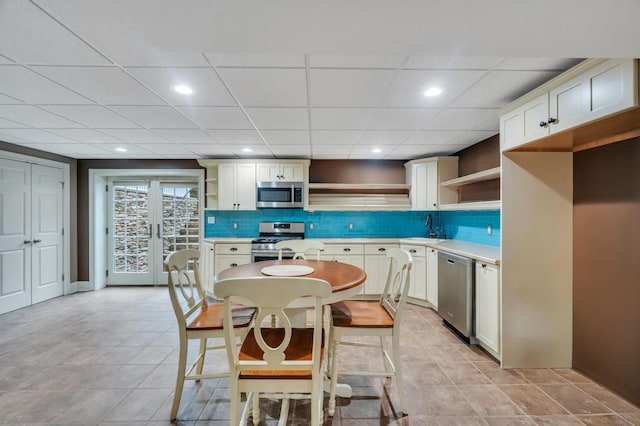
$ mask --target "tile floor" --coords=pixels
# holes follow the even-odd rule
[[[167,425],[175,377],[178,340],[175,321],[166,288],[134,288],[115,288],[63,297],[0,316],[0,424],[23,425],[41,424],[58,425]],[[640,408],[636,407],[572,370],[502,370],[480,350],[462,343],[443,327],[437,315],[429,309],[409,305],[403,326],[404,366],[409,415],[398,418],[396,389],[393,382],[384,383],[380,378],[344,378],[353,388],[353,398],[339,399],[335,417],[325,417],[327,425],[576,425],[640,425]],[[177,425],[228,425],[229,399],[227,380],[196,384],[190,381],[185,387]],[[356,350],[342,355],[343,365],[373,364],[381,362],[380,356]],[[309,423],[308,402],[291,403],[289,424],[304,425]],[[276,424],[279,408],[277,401],[262,400],[262,424]],[[227,362],[222,355],[209,358],[209,368],[214,369]]]

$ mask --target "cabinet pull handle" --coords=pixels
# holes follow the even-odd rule
[[[230,248],[231,249],[229,250],[234,252],[238,250],[238,248],[234,247]]]
[[[23,244],[26,245],[32,244],[32,241],[30,240],[25,240],[24,239]]]
[[[153,231],[152,224],[149,224],[149,229],[148,238],[152,238],[153,236]]]
[[[235,267],[239,265],[236,263],[232,263],[231,262],[230,267]]]
[[[550,124],[554,124],[557,123],[557,119],[552,117],[551,116],[548,120],[549,125]]]
[[[156,234],[157,238],[161,238],[160,225],[158,222],[157,227],[157,232]]]
[[[448,258],[447,262],[451,264],[452,264],[456,263],[452,260],[449,260]]]
[[[415,253],[418,251],[415,249],[410,249],[409,252],[411,253]]]
[[[547,127],[548,123],[544,121],[541,121],[539,124],[540,128],[541,126],[542,128]]]
[[[385,252],[386,250],[386,248],[378,248],[378,251],[381,252]]]
[[[343,251],[345,252],[349,252],[352,250],[349,248],[344,248]]]
[[[34,239],[33,242],[35,244],[42,242],[42,240],[40,239]]]

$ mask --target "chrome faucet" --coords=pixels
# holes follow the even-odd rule
[[[433,224],[432,215],[430,214],[428,214],[425,223],[425,225],[428,229],[428,238],[435,238],[438,236],[437,235],[433,230]]]

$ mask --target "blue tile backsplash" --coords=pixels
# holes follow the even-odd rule
[[[310,238],[388,238],[427,237],[425,222],[427,215],[431,214],[433,218],[433,227],[443,227],[447,238],[494,246],[500,246],[500,210],[478,211],[408,211],[404,212],[364,211],[330,211],[308,212],[301,209],[265,209],[253,211],[225,211],[205,210],[205,238],[226,237],[254,238],[258,236],[258,222],[284,221],[305,222],[305,237]],[[215,224],[208,223],[208,217],[215,217]],[[492,227],[491,235],[486,234],[488,224]],[[310,230],[310,224],[315,228]],[[354,225],[349,229],[350,224]]]

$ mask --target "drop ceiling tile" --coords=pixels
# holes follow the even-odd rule
[[[390,70],[354,70],[310,69],[310,105],[317,106],[360,107],[375,107],[379,105],[385,91],[391,82],[395,72]]]
[[[538,57],[510,57],[501,62],[494,68],[501,70],[532,70],[563,71],[576,65],[583,59],[562,58]]]
[[[90,99],[98,103],[108,105],[164,105],[163,101],[125,72],[116,67],[32,67],[38,72]]]
[[[195,126],[181,114],[172,107],[166,106],[115,106],[110,107],[122,116],[126,117],[135,123],[147,128],[194,128]]]
[[[236,144],[234,145],[226,145],[226,149],[227,148],[232,151],[233,154],[242,158],[268,158],[273,156],[272,152],[269,149],[266,145],[262,144],[254,144],[250,145],[242,144]],[[246,152],[242,150],[246,148],[251,149],[251,152]]]
[[[236,106],[236,103],[213,70],[209,68],[149,68],[131,67],[126,69],[140,81],[172,105],[220,106]],[[193,94],[187,95],[178,93],[173,88],[177,85],[185,85],[193,89]]]
[[[209,129],[251,129],[252,127],[239,107],[200,107],[194,106],[192,107],[179,107],[178,109],[181,111],[195,123],[202,128]]]
[[[207,130],[208,135],[209,134],[220,143],[262,143],[263,141],[255,130]]]
[[[62,105],[58,106],[49,105],[40,107],[51,112],[93,128],[136,128],[140,126],[104,107],[96,105],[78,106],[72,106]]]
[[[189,150],[185,148],[180,145],[172,143],[166,144],[137,144],[139,147],[160,155],[180,155],[193,156],[193,153]]]
[[[23,104],[24,102],[18,99],[5,95],[0,93],[0,104]]]
[[[92,129],[44,129],[52,133],[70,139],[79,143],[117,144],[121,144],[125,142]]]
[[[100,129],[100,132],[105,133],[116,138],[129,143],[144,144],[171,143],[170,141],[146,129]]]
[[[21,142],[23,143],[14,142],[10,142],[13,143],[33,149],[45,152],[66,156],[72,158],[76,158],[73,152],[52,144],[47,144],[27,143]]]
[[[441,107],[447,105],[467,90],[487,72],[485,71],[449,70],[404,70],[399,73],[384,99],[383,106],[388,107]],[[431,87],[440,87],[443,91],[439,96],[428,97],[424,96],[424,92]]]
[[[22,66],[0,66],[0,92],[29,103],[44,104],[92,104],[93,102],[81,96]]]
[[[353,149],[349,158],[356,159],[381,159],[395,148],[396,145],[363,145],[359,144]],[[381,152],[373,152],[374,149],[379,149]]]
[[[452,144],[462,145],[466,147],[473,145],[497,134],[497,131],[488,131],[474,130],[472,131],[466,131],[461,135],[451,141]]]
[[[239,68],[227,68],[217,70],[241,104],[246,107],[279,106],[286,107],[307,106],[306,77],[304,69],[280,69],[258,68],[245,69]]]
[[[304,55],[282,54],[233,54],[211,53],[204,54],[214,66],[219,67],[305,67]]]
[[[48,144],[54,149],[60,149],[69,152],[73,158],[87,158],[88,155],[100,154],[105,155],[109,154],[114,155],[109,151],[103,149],[101,144],[82,144],[75,143],[71,144]]]
[[[216,141],[208,134],[202,130],[196,129],[154,129],[153,131],[159,135],[175,143],[184,144],[207,144],[216,143]]]
[[[216,144],[182,144],[181,146],[186,149],[200,156],[209,157],[229,157],[233,156],[233,152],[224,145],[215,143]]]
[[[340,55],[342,54],[327,55],[313,54],[309,56],[309,66],[313,68],[370,68],[379,69],[383,68],[390,69],[396,69],[402,64],[403,56],[371,55]]]
[[[267,143],[271,145],[309,145],[309,132],[306,130],[263,130],[261,132]],[[293,150],[296,147],[292,147]]]
[[[246,108],[247,113],[256,126],[259,130],[268,129],[307,129],[309,125],[308,118],[307,108]]]
[[[359,141],[358,145],[393,145],[401,143],[415,132],[411,131],[382,131],[372,130],[370,131],[365,131]]]
[[[270,148],[274,155],[279,158],[309,158],[311,154],[311,149],[309,145],[271,145]]]
[[[0,55],[0,64],[12,64],[16,62],[7,57],[1,54]]]
[[[411,159],[423,157],[427,155],[431,149],[428,145],[413,145],[401,144],[403,145],[392,146],[393,149],[386,154],[384,159]]]
[[[313,129],[340,130],[363,130],[371,118],[375,110],[374,108],[311,108],[311,120]]]
[[[556,76],[559,72],[547,71],[492,71],[469,90],[453,102],[450,106],[453,107],[476,108],[500,108],[528,92],[534,88]]]
[[[494,131],[497,133],[499,132],[500,124],[500,120],[498,116],[496,115],[495,117],[491,118],[485,122],[473,128],[472,130],[487,130]]]
[[[14,121],[5,119],[4,118],[0,118],[0,128],[21,128],[28,127],[24,125]]]
[[[435,108],[426,109],[404,108],[382,108],[376,110],[367,128],[374,130],[414,130],[420,127],[425,122],[433,118],[440,110]]]
[[[46,14],[32,3],[27,1],[8,1],[2,3],[2,13],[0,13],[0,52],[18,62],[30,64],[96,64],[107,64],[108,61],[76,36]]]
[[[498,109],[463,108],[452,108],[444,110],[433,119],[428,122],[421,128],[427,130],[467,130],[475,128],[491,119],[497,119],[497,115]]]
[[[354,146],[352,145],[314,145],[311,147],[312,151],[312,158],[319,159],[344,159],[348,157]]]
[[[325,130],[313,130],[312,135],[313,145],[338,145],[342,144],[349,145],[355,145],[363,132],[359,130],[347,130],[343,131]]]
[[[0,133],[32,143],[40,143],[44,144],[51,143],[77,143],[76,141],[68,139],[68,138],[41,130],[33,129],[1,129]]]
[[[155,150],[147,149],[150,147],[144,148],[138,145],[123,143],[122,142],[115,144],[102,144],[101,147],[102,148],[115,158],[119,158],[122,156],[146,156],[150,155],[155,154]],[[118,148],[123,148],[127,150],[126,152],[122,152],[115,150]]]
[[[53,114],[30,105],[0,105],[0,117],[21,123],[32,127],[41,128],[83,128],[81,124],[75,123],[66,119]]]
[[[411,136],[405,140],[403,144],[414,145],[420,144],[420,145],[443,144],[448,142],[462,135],[463,131],[418,131]]]
[[[433,56],[411,56],[405,64],[404,69],[451,69],[482,70],[489,70],[501,62],[505,58],[499,57],[458,56],[443,57]]]

